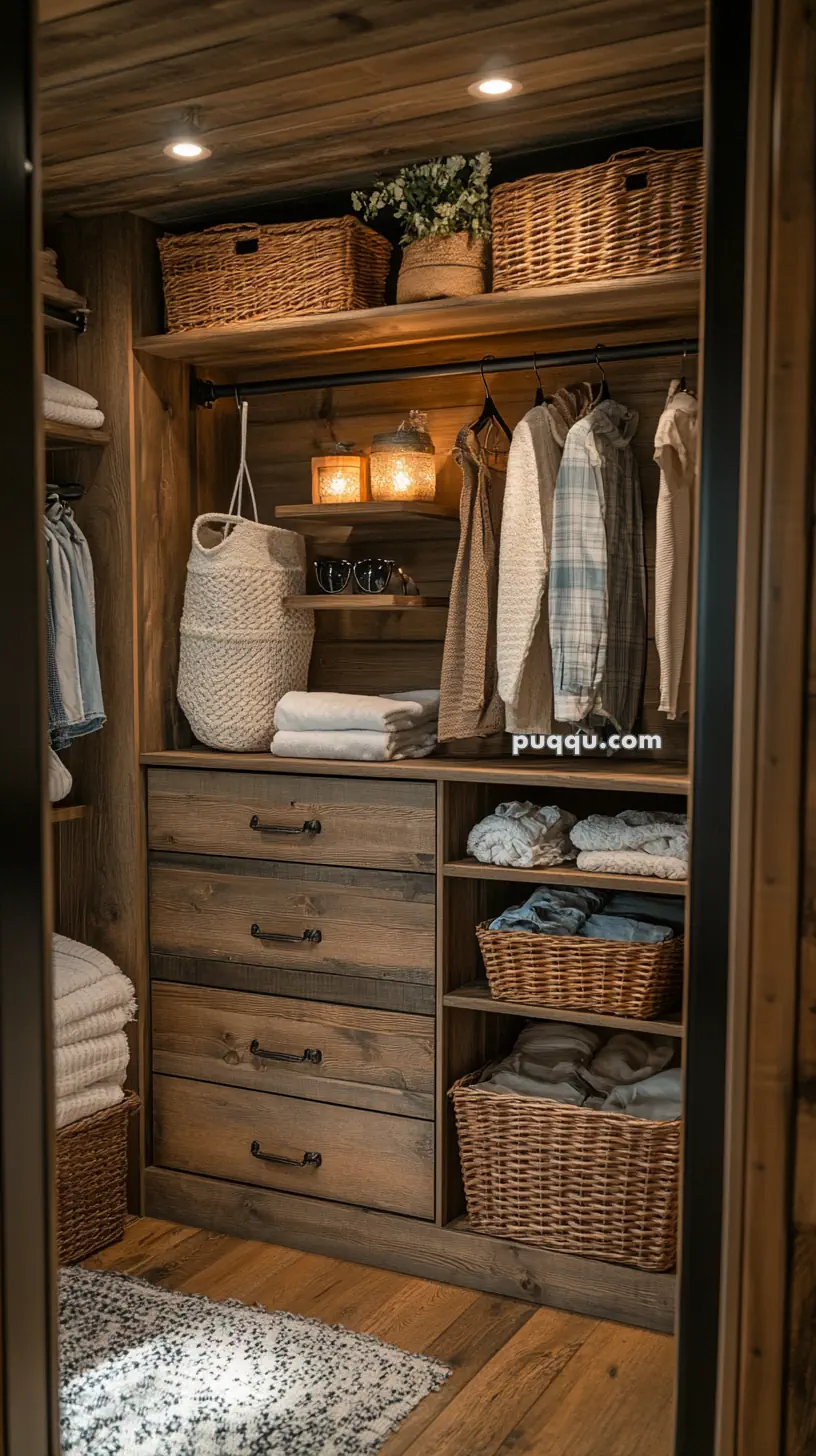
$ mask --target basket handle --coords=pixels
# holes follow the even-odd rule
[[[657,149],[652,147],[639,147],[635,148],[625,149],[615,153],[609,158],[609,162],[624,161],[634,161],[638,160],[642,161],[657,155]]]
[[[242,506],[243,502],[243,483],[245,477],[254,513],[255,523],[259,521],[258,507],[247,464],[246,455],[248,419],[248,402],[244,400],[241,404],[241,427],[239,468],[228,510],[229,515],[243,518]]]

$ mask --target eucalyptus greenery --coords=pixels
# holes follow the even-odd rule
[[[369,222],[386,209],[391,211],[402,229],[400,242],[405,245],[423,238],[467,232],[478,238],[487,239],[490,234],[488,179],[491,169],[490,153],[483,152],[471,158],[455,155],[405,167],[391,180],[377,180],[370,192],[352,192],[353,207]]]

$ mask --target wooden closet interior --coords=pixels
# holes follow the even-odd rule
[[[673,1329],[676,1277],[477,1234],[468,1227],[449,1087],[511,1046],[527,1017],[640,1029],[632,1019],[493,1001],[485,982],[473,927],[537,884],[583,884],[687,896],[688,884],[571,870],[509,870],[477,864],[465,853],[469,828],[504,799],[529,798],[584,814],[636,807],[686,810],[692,766],[688,724],[658,715],[659,673],[652,618],[658,471],[653,459],[655,430],[672,378],[695,383],[701,335],[699,271],[681,271],[165,334],[156,241],[168,217],[176,231],[254,208],[229,181],[216,145],[215,165],[197,186],[193,170],[150,194],[149,177],[58,158],[45,171],[46,241],[57,249],[62,279],[90,299],[88,324],[44,313],[46,370],[100,398],[107,418],[103,432],[47,424],[48,481],[82,484],[75,512],[91,546],[96,576],[99,657],[108,718],[104,730],[72,746],[73,799],[55,810],[56,928],[103,949],[135,983],[139,1005],[128,1083],[142,1098],[130,1148],[130,1200],[135,1211],[434,1277],[660,1330]],[[649,591],[648,655],[641,732],[662,735],[662,748],[605,758],[510,752],[510,737],[441,747],[431,758],[379,764],[281,761],[268,754],[226,754],[196,746],[176,699],[179,627],[192,525],[199,513],[226,510],[238,463],[239,399],[249,397],[249,466],[263,520],[303,532],[310,555],[388,553],[419,583],[419,606],[354,598],[318,602],[309,688],[375,693],[438,685],[451,578],[458,540],[456,433],[479,414],[483,388],[478,373],[379,379],[246,396],[239,385],[366,374],[508,357],[597,351],[613,395],[640,414],[634,445],[642,482]],[[680,19],[649,22],[646,5],[602,6],[595,75],[585,54],[531,60],[526,148],[603,132],[606,156],[639,127],[700,122],[703,37],[698,5],[674,6]],[[426,410],[438,466],[437,501],[413,506],[352,505],[339,518],[310,503],[310,460],[339,440],[367,445],[375,433],[395,428],[411,409]],[[398,116],[369,137],[347,98],[354,162],[313,141],[289,158],[302,212],[327,173],[371,180],[397,143]],[[521,149],[498,108],[477,121],[426,117],[400,144],[415,160],[464,146],[476,133],[499,154]],[[532,367],[490,373],[491,392],[511,427],[532,407],[537,382]],[[274,1166],[249,1150],[274,1125],[288,1150],[333,1145],[339,1156],[318,1169]],[[249,932],[264,917],[294,937],[319,918],[323,944],[270,945]],[[513,43],[539,25],[536,4],[516,4],[494,24]],[[541,368],[547,391],[599,374],[593,361]],[[322,1045],[331,1073],[314,1060],[265,1063],[249,1051],[271,1043],[293,1056]],[[251,828],[252,817],[290,827],[319,819],[320,837],[263,836]],[[648,1024],[684,1047],[684,1012]],[[230,388],[208,408],[195,402],[199,380]],[[544,87],[564,88],[559,110]],[[432,7],[420,7],[434,39]]]

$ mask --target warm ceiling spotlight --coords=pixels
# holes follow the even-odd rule
[[[196,161],[204,159],[212,155],[211,149],[205,145],[201,137],[199,114],[197,109],[185,113],[180,124],[170,139],[163,148],[164,154],[179,160],[188,161]]]
[[[502,99],[519,93],[523,88],[521,83],[505,77],[489,77],[473,83],[468,88],[469,94],[486,99]]]

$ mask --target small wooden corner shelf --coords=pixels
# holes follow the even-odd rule
[[[290,524],[301,522],[305,528],[331,525],[350,526],[386,523],[390,526],[415,525],[419,521],[435,520],[456,521],[458,516],[455,506],[451,507],[436,501],[367,501],[365,502],[329,505],[312,504],[279,506],[275,508],[275,519]]]
[[[645,1021],[629,1017],[541,1006],[506,1000],[498,1000],[492,997],[487,980],[468,983],[453,991],[446,993],[443,998],[445,1006],[482,1012],[490,1012],[510,1016],[596,1026],[618,1031],[632,1030],[681,1038],[685,1035],[681,1013],[672,1013],[659,1019]]]
[[[450,600],[446,597],[432,597],[379,594],[370,595],[341,593],[322,595],[291,596],[284,599],[284,605],[292,609],[328,610],[399,611],[421,610],[428,608],[447,608]]]
[[[73,805],[53,805],[51,812],[52,824],[56,825],[88,819],[91,813],[90,805],[83,804],[75,804]]]
[[[615,891],[630,891],[678,896],[685,896],[687,892],[687,881],[673,881],[644,876],[632,876],[602,873],[588,873],[574,867],[520,868],[486,865],[470,857],[444,863],[443,872],[446,877],[538,884],[570,884],[588,886]]]
[[[108,432],[103,429],[91,429],[70,424],[46,420],[44,424],[45,444],[47,450],[72,449],[89,446],[98,448],[106,446],[110,440]]]

